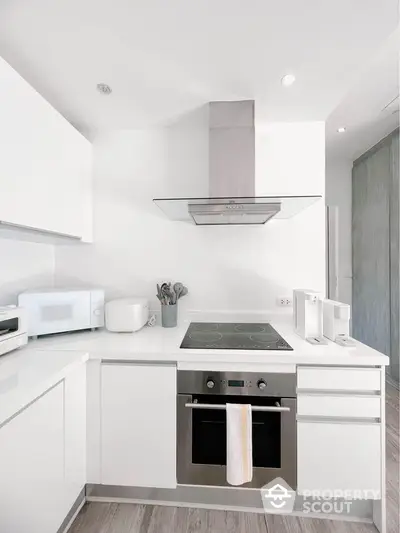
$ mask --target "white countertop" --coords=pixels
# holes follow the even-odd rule
[[[268,319],[260,320],[260,316],[248,315],[249,320],[239,320],[237,315],[218,317],[220,321],[233,322],[245,321],[250,322],[269,322],[292,347],[293,351],[242,350],[196,349],[180,349],[181,342],[191,321],[216,321],[214,315],[191,313],[186,320],[182,320],[177,328],[163,328],[159,325],[152,327],[147,326],[135,333],[111,333],[104,329],[93,332],[72,333],[43,338],[29,344],[43,350],[60,350],[88,352],[91,358],[139,361],[168,361],[180,363],[209,363],[288,364],[337,365],[364,366],[389,365],[389,358],[377,351],[359,342],[352,348],[345,348],[329,341],[327,345],[312,345],[299,337],[293,330],[291,315],[271,315]]]
[[[328,341],[327,345],[313,346],[295,334],[293,330],[291,316],[287,315],[271,315],[267,318],[248,314],[240,316],[191,313],[177,328],[165,329],[158,325],[154,327],[146,327],[135,333],[110,333],[104,329],[93,332],[89,331],[51,336],[28,342],[28,346],[0,358],[0,426],[29,404],[64,378],[78,365],[85,363],[89,359],[161,362],[170,362],[187,369],[216,370],[216,365],[245,365],[249,371],[249,365],[266,366],[262,371],[286,371],[295,372],[295,365],[378,366],[389,365],[389,358],[371,348],[358,342],[354,348],[344,348]],[[292,347],[294,351],[234,350],[197,350],[180,349],[180,345],[191,321],[262,322],[270,322],[273,326]]]
[[[30,403],[63,379],[70,372],[88,359],[88,354],[78,351],[73,352],[48,350],[42,351],[27,347],[10,353],[0,358],[0,426]]]

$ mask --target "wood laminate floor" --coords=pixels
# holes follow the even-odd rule
[[[301,518],[289,516],[269,515],[222,511],[130,504],[102,503],[89,503],[84,506],[68,533],[240,533],[377,533],[373,525],[349,522]],[[399,533],[399,392],[388,384],[387,389],[387,408],[386,412],[387,446],[386,452],[387,464],[387,503],[388,533]]]

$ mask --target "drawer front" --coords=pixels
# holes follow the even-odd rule
[[[325,368],[307,367],[299,367],[297,373],[297,386],[299,390],[327,390],[350,391],[381,391],[381,373],[380,369],[370,368],[343,368],[329,367]]]
[[[381,400],[379,396],[364,397],[358,396],[331,396],[313,395],[299,394],[297,400],[297,414],[303,416],[313,416],[351,418],[381,418]]]

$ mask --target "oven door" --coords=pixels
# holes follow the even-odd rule
[[[177,458],[177,476],[179,484],[214,486],[229,486],[226,480],[226,412],[223,408],[226,403],[250,403],[253,407],[252,417],[253,427],[252,435],[253,441],[253,481],[242,486],[249,488],[260,488],[276,478],[281,476],[294,490],[297,486],[296,467],[296,400],[291,398],[197,395],[178,394],[178,435]],[[190,404],[206,404],[221,405],[222,409],[211,409],[191,408]],[[276,407],[277,405],[287,409],[280,411],[257,411],[257,407]]]

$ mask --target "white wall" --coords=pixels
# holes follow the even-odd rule
[[[352,300],[352,169],[353,161],[342,159],[330,159],[328,158],[326,162],[326,205],[339,206],[339,300],[345,303],[351,304]]]
[[[0,239],[0,305],[16,304],[18,294],[24,290],[37,287],[49,286],[53,285],[55,261],[53,245],[41,244],[4,239]]]
[[[308,287],[325,291],[325,246],[324,205],[322,201],[290,220],[272,221],[264,227],[198,227],[168,220],[152,202],[152,198],[167,196],[203,196],[208,194],[208,143],[207,114],[201,109],[168,128],[142,131],[116,131],[101,135],[94,141],[94,245],[79,247],[61,247],[56,249],[56,284],[96,284],[106,288],[108,298],[125,294],[145,295],[156,305],[155,284],[165,279],[180,280],[189,287],[190,295],[181,301],[183,306],[192,309],[237,309],[258,310],[274,307],[278,296],[291,294],[293,287]],[[273,194],[325,194],[324,123],[301,125],[295,124],[269,125],[261,130],[257,143],[257,183],[261,192]]]

